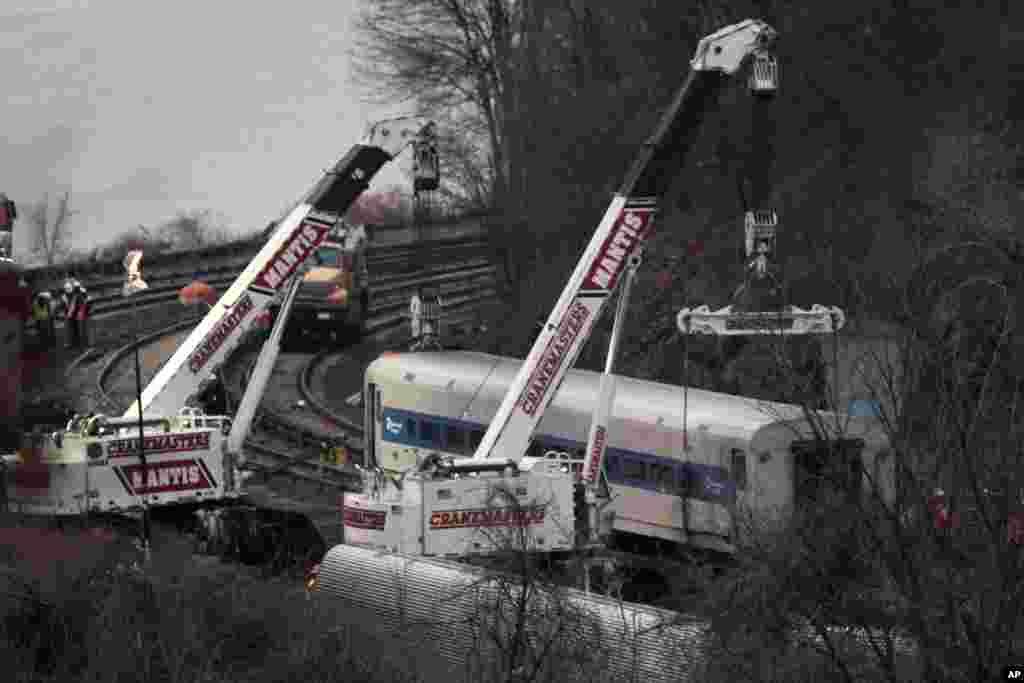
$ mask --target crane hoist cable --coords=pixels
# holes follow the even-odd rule
[[[752,68],[750,89],[768,96],[755,96],[752,130],[754,142],[751,146],[753,160],[762,162],[760,169],[767,178],[770,172],[774,155],[772,130],[774,121],[760,110],[773,102],[777,86],[777,67],[774,63],[764,68],[773,69],[766,80],[772,81],[772,87],[764,90],[759,90],[754,87],[753,78],[758,75],[757,69],[763,65],[757,62],[756,57]],[[684,386],[682,412],[683,438],[683,450],[690,450],[688,430],[688,389],[690,381],[690,353],[689,334],[683,334],[683,378]],[[752,212],[751,203],[748,199],[744,186],[744,180],[750,181],[753,186],[753,179],[745,176],[739,162],[727,159],[722,166],[727,168],[731,165],[736,189],[743,215],[747,216]],[[735,356],[742,347],[744,342],[732,343],[738,347],[728,352],[725,347],[731,340],[723,340],[718,346],[717,352],[722,362],[718,365],[724,366],[731,356]],[[688,297],[689,271],[689,264],[687,261],[684,273],[684,297]],[[764,197],[767,192],[760,194],[752,191],[754,200]],[[689,302],[684,298],[684,305]]]

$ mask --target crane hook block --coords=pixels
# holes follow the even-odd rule
[[[764,97],[772,97],[777,94],[779,83],[779,68],[776,56],[767,50],[760,49],[754,52],[748,82],[749,89],[755,96]]]
[[[752,258],[763,251],[768,254],[773,254],[775,250],[775,243],[778,221],[777,213],[773,210],[758,210],[745,212],[745,244],[747,257]]]
[[[707,305],[682,309],[677,316],[677,327],[685,335],[702,334],[725,336],[778,334],[783,335],[828,334],[836,332],[845,325],[845,314],[837,307],[813,306],[809,309],[802,309],[795,306],[787,306],[775,311],[756,312],[736,311],[732,305],[712,312]]]

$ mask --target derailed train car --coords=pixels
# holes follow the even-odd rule
[[[338,606],[335,625],[375,637],[394,666],[414,671],[425,680],[465,681],[514,680],[516,671],[524,680],[601,681],[640,680],[650,681],[690,681],[705,647],[707,624],[678,613],[614,600],[578,591],[534,585],[524,592],[521,580],[457,563],[396,555],[348,545],[339,545],[328,551],[320,565],[317,592]]]
[[[415,673],[420,679],[472,683],[484,681],[545,680],[594,683],[633,681],[677,683],[700,680],[705,667],[721,650],[708,622],[694,616],[545,584],[449,561],[401,555],[343,544],[330,549],[322,560],[315,583],[306,585],[321,597],[321,605],[333,610],[334,631],[346,632],[353,642],[374,642],[373,652],[387,659],[391,667]],[[883,654],[875,651],[883,630],[828,626],[824,630],[871,658]],[[790,635],[800,646],[827,651],[820,624],[796,623]],[[917,657],[920,651],[914,639],[898,633],[893,642],[898,657]]]
[[[882,425],[871,416],[808,415],[802,407],[621,377],[616,394],[605,467],[611,498],[612,529],[620,542],[652,539],[732,553],[740,530],[736,512],[745,511],[762,521],[784,521],[802,506],[814,504],[823,496],[838,495],[848,500],[878,486],[884,499],[894,496],[893,464]],[[364,390],[366,448],[380,467],[395,473],[414,465],[429,454],[472,456],[522,361],[472,352],[386,353],[367,368]],[[601,375],[576,369],[568,373],[540,423],[524,465],[534,458],[555,458],[580,471]]]

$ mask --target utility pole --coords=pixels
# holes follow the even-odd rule
[[[138,454],[142,471],[143,491],[148,484],[148,470],[144,445],[144,426],[142,402],[141,369],[138,341],[140,334],[138,304],[137,299],[133,299],[133,312],[135,320],[134,335],[135,348],[134,353],[136,389],[136,404],[138,408]],[[123,291],[124,296],[130,296],[148,287],[141,277],[142,250],[133,250],[128,252],[124,260],[127,276]],[[144,560],[148,566],[151,558],[151,523],[148,504],[144,494],[140,494],[142,513],[142,532]]]
[[[138,408],[138,420],[139,442],[138,450],[140,463],[142,467],[142,478],[144,486],[148,485],[148,469],[145,455],[143,414],[141,396],[142,392],[141,381],[141,373],[139,349],[137,344],[139,336],[139,320],[137,299],[134,299],[133,312],[135,319],[135,327],[134,340],[136,344],[134,352],[136,391],[136,396]],[[148,566],[151,554],[151,533],[149,507],[144,495],[142,499],[142,528],[144,559]]]

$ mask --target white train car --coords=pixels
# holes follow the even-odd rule
[[[736,512],[748,512],[761,521],[784,522],[800,506],[823,495],[868,496],[875,485],[884,497],[893,495],[892,461],[882,427],[875,418],[818,415],[839,439],[821,441],[800,406],[761,401],[745,397],[691,389],[634,379],[620,378],[610,426],[605,470],[612,495],[613,528],[616,532],[731,553],[741,529]],[[385,353],[367,368],[364,387],[367,451],[383,469],[398,472],[429,453],[464,457],[473,453],[523,361],[472,352],[437,352],[433,353]],[[560,457],[579,472],[597,395],[600,374],[588,371],[570,370],[538,427],[528,458]]]

